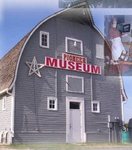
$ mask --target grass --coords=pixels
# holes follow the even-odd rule
[[[96,149],[100,149],[101,147],[101,150],[104,148],[108,148],[106,149],[112,148],[123,147],[123,148],[127,147],[131,147],[132,149],[132,142],[131,144],[129,143],[125,144],[119,143],[118,144],[114,143],[98,143],[100,144],[94,143],[88,143],[84,144],[14,144],[7,146],[9,145],[1,146],[0,149],[3,150],[7,150],[7,149],[11,150],[15,149],[14,150],[18,149],[17,150],[21,149],[28,150],[84,150],[91,149],[89,150]]]

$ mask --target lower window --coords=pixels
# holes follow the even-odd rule
[[[47,100],[47,109],[50,110],[57,110],[57,98],[55,97],[48,97]]]
[[[96,113],[100,113],[100,102],[98,101],[92,101],[92,112]]]

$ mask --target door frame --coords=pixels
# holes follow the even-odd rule
[[[81,118],[81,127],[82,125],[81,132],[81,143],[82,143],[86,142],[86,138],[85,127],[85,117],[84,102],[84,98],[74,97],[66,97],[66,143],[67,143],[71,142],[69,140],[70,129],[69,126],[70,122],[70,118],[69,113],[70,115],[70,108],[69,110],[70,107],[69,106],[70,102],[79,102],[80,104]]]

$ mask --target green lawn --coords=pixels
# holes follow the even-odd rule
[[[0,146],[0,149],[3,150],[8,150],[6,149],[12,150],[10,149],[14,150],[12,149],[16,150],[16,149],[20,150],[18,149],[31,150],[95,150],[98,149],[96,150],[100,149],[98,150],[109,149],[107,150],[111,149],[112,150],[118,148],[123,148],[123,150],[126,148],[130,147],[132,150],[132,144],[115,144],[113,143],[109,144],[105,143],[104,145],[104,143],[100,144],[90,144],[86,143],[88,144],[14,144],[9,146],[5,145],[6,146]]]

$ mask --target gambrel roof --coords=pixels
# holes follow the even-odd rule
[[[92,16],[90,10],[86,7],[88,7],[86,3],[82,3],[81,6],[83,6],[83,8],[78,8],[80,5],[78,5],[76,6],[77,8],[69,8],[62,10],[50,16],[43,20],[34,27],[34,29],[33,29],[15,46],[0,60],[0,94],[9,90],[11,90],[15,83],[18,69],[20,59],[24,49],[28,41],[32,35],[38,28],[40,26],[47,21],[52,18],[58,16],[56,17],[64,18],[68,20],[73,20],[82,24],[87,24],[89,25],[99,32],[102,37],[104,38],[104,37],[101,33],[95,26],[93,22]],[[126,100],[127,98],[126,94],[125,93],[124,96]],[[106,43],[108,42],[104,39]],[[86,9],[83,9],[84,8]],[[71,14],[73,15],[70,15]],[[124,89],[123,90],[124,92]]]
[[[85,16],[83,15],[84,9],[81,10],[77,8],[76,10],[76,8],[70,9],[72,8],[68,8],[63,10],[62,10],[50,16],[43,20],[34,27],[34,29],[32,29],[30,33],[29,33],[15,46],[0,60],[0,93],[4,90],[5,90],[12,87],[13,81],[15,81],[15,76],[17,73],[17,68],[19,64],[19,60],[21,56],[23,50],[28,40],[38,27],[45,22],[54,17],[57,16],[61,18],[65,18],[69,20],[71,19],[77,22],[81,22],[80,23],[92,25],[92,19],[88,16],[92,16],[88,14],[90,13],[89,11],[85,9]],[[86,3],[80,3],[82,4],[75,6],[77,7],[81,6],[80,5],[86,8],[87,7]],[[72,15],[69,15],[70,14]]]

